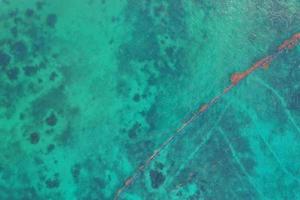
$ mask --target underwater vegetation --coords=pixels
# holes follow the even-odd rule
[[[300,189],[300,75],[299,42],[300,2],[293,0],[282,1],[276,0],[223,0],[219,1],[201,0],[186,1],[132,0],[121,1],[117,0],[34,0],[30,1],[2,0],[0,7],[0,200],[40,200],[49,199],[108,200],[113,199],[136,200],[182,200],[205,199],[225,200],[242,199],[299,199]]]
[[[224,89],[223,93],[216,96],[207,103],[203,104],[197,111],[193,112],[194,114],[177,129],[175,133],[164,142],[158,149],[154,150],[154,152],[145,162],[145,163],[138,167],[137,171],[130,177],[125,181],[124,186],[117,191],[114,199],[117,200],[123,191],[129,187],[138,177],[140,172],[141,174],[145,169],[170,143],[177,137],[179,137],[179,135],[184,128],[194,121],[196,117],[198,117],[205,112],[212,106],[221,98],[240,82],[252,73],[259,68],[267,68],[271,64],[272,60],[288,49],[293,49],[298,43],[300,39],[300,33],[296,33],[290,38],[286,40],[280,45],[275,53],[264,58],[258,61],[249,68],[243,72],[239,72],[232,74],[231,79],[231,84]],[[159,172],[151,170],[150,173],[152,188],[158,188],[164,181],[165,177]],[[254,161],[249,160],[250,164],[246,163],[249,165],[255,165]],[[240,168],[244,169],[245,165]],[[221,128],[220,131],[224,134]]]

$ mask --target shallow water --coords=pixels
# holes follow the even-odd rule
[[[31,1],[1,0],[0,8],[0,199],[6,200],[45,199],[111,200],[126,181],[169,137],[175,134],[178,127],[192,116],[203,104],[208,102],[230,85],[230,77],[233,73],[245,70],[262,58],[276,52],[279,45],[294,34],[300,32],[300,2],[296,0],[281,1],[277,0],[223,0],[219,1],[199,0],[188,1],[178,0],[166,1],[150,0],[65,0]],[[186,200],[279,199],[300,199],[300,45],[283,52],[265,69],[258,69],[237,85],[191,123],[167,146],[163,149],[120,195],[118,199],[135,200]]]

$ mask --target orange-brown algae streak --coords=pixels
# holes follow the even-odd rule
[[[300,38],[300,33],[297,33],[295,34],[290,38],[284,41],[278,48],[279,52],[280,51],[288,49],[291,49],[295,47],[295,46],[298,42]]]
[[[278,53],[280,53],[285,50],[294,48],[300,39],[300,33],[298,33],[293,35],[290,39],[286,40],[277,48],[277,52],[262,59],[257,62],[245,71],[241,72],[234,73],[231,77],[231,84],[224,89],[222,93],[216,96],[206,104],[203,104],[190,119],[185,122],[176,130],[174,134],[167,139],[159,148],[155,150],[151,156],[145,161],[145,164],[140,165],[131,177],[130,177],[125,181],[123,186],[119,189],[117,191],[115,195],[114,200],[118,200],[122,192],[127,189],[131,185],[132,185],[134,181],[138,176],[139,172],[143,172],[146,168],[151,162],[151,161],[155,159],[164,148],[174,140],[176,136],[180,134],[182,130],[192,122],[196,117],[205,112],[213,105],[224,95],[237,85],[240,81],[244,79],[254,71],[258,68],[261,67],[265,68],[269,66]]]
[[[274,57],[271,55],[260,60],[250,67],[250,68],[243,72],[239,72],[235,73],[231,76],[231,83],[234,85],[238,84],[239,82],[245,78],[254,71],[258,68],[260,67],[264,67],[269,66],[272,61]]]
[[[202,112],[206,111],[207,107],[208,109],[208,104],[205,104],[201,106],[199,111]]]

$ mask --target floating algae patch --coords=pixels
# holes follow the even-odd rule
[[[111,0],[45,0],[27,1],[5,0],[0,2],[0,164],[0,200],[29,199],[125,199],[130,200],[145,199],[149,200],[182,199],[300,199],[299,144],[300,124],[299,63],[299,34],[300,4],[297,0],[281,1],[268,0],[240,1],[225,0],[219,1],[205,1]]]

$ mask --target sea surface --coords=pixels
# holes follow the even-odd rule
[[[286,49],[277,55],[279,45],[300,31],[300,0],[0,0],[0,200],[188,200],[300,200],[300,45]],[[237,84],[207,109],[201,107],[223,92],[225,88],[231,85],[231,74],[246,70],[262,58],[276,54],[276,58],[267,66],[259,68]],[[179,131],[177,129],[194,116],[193,121]],[[171,136],[172,141],[165,146],[160,148]]]

